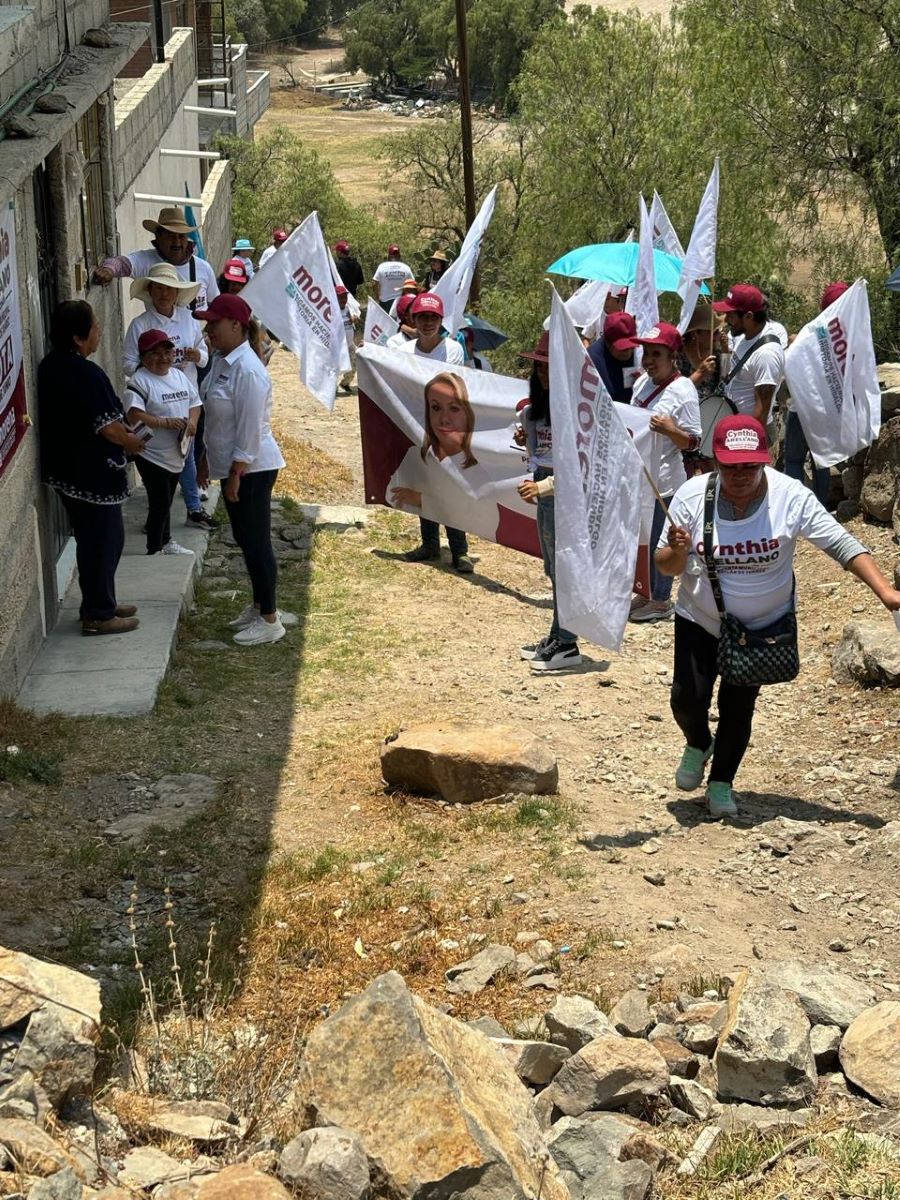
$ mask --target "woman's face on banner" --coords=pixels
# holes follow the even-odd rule
[[[441,456],[448,457],[461,452],[467,431],[467,414],[465,408],[450,385],[441,381],[432,385],[428,390],[427,399],[431,427],[440,448]]]

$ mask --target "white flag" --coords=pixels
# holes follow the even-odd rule
[[[292,233],[279,252],[258,270],[242,294],[257,318],[299,359],[301,380],[329,411],[334,407],[338,377],[351,367],[342,316],[336,293],[329,252],[322,235],[318,214],[314,211]]]
[[[468,301],[472,280],[485,234],[491,220],[495,205],[497,188],[496,184],[485,199],[464,240],[458,257],[443,274],[431,290],[441,297],[445,311],[443,325],[451,338],[455,336],[461,326]]]
[[[363,341],[369,344],[384,345],[390,337],[399,332],[400,323],[381,307],[374,299],[369,299],[367,307]]]
[[[871,444],[878,437],[881,421],[881,397],[876,368],[866,281],[859,278],[851,287],[803,328],[785,354],[785,373],[792,399],[813,457],[818,466],[827,467],[844,460]]]
[[[604,306],[611,289],[611,285],[602,281],[586,281],[565,303],[565,308],[571,319],[576,326],[583,327],[589,326],[604,310]]]
[[[678,289],[682,299],[682,308],[678,326],[679,330],[684,333],[696,306],[701,290],[702,282],[715,276],[717,236],[717,218],[719,195],[719,160],[717,157],[698,210],[688,247],[683,260]]]
[[[619,650],[628,619],[640,535],[644,484],[642,460],[597,372],[586,353],[558,294],[553,292],[550,333],[550,388],[555,482],[556,588],[560,624],[601,647]]]
[[[677,234],[672,224],[659,194],[654,190],[650,213],[654,248],[663,251],[680,259],[685,258],[685,253]]]
[[[640,229],[637,268],[634,282],[630,289],[624,310],[634,315],[639,336],[644,336],[659,323],[658,301],[653,253],[653,240],[651,224],[645,201],[641,195],[640,200]]]

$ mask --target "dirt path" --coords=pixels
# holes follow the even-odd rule
[[[517,850],[477,838],[455,866],[463,880],[502,898],[520,890],[531,897],[515,918],[519,929],[549,919],[597,933],[647,955],[678,942],[687,945],[696,964],[723,969],[763,957],[840,958],[843,969],[882,980],[886,989],[900,988],[900,907],[896,902],[896,871],[900,848],[897,695],[835,687],[828,670],[830,647],[850,616],[885,619],[873,597],[820,553],[804,545],[798,563],[804,669],[797,684],[766,690],[760,702],[752,744],[739,779],[742,816],[733,826],[708,823],[696,796],[677,792],[671,781],[682,743],[668,711],[672,629],[670,625],[632,627],[619,657],[589,648],[584,668],[565,676],[535,679],[518,659],[518,645],[544,632],[549,620],[545,583],[536,561],[477,540],[478,574],[467,579],[443,569],[395,564],[387,591],[371,597],[390,621],[427,634],[394,651],[389,670],[356,695],[309,719],[331,727],[338,718],[358,729],[387,729],[390,722],[454,717],[477,723],[509,722],[543,736],[559,758],[562,796],[578,810],[578,828],[564,837],[553,862],[539,861],[527,838]],[[294,383],[286,354],[274,362],[281,422],[360,474],[355,397],[341,399],[331,415]],[[308,793],[304,814],[282,805],[273,835],[276,845],[314,844],[327,823],[309,819]],[[447,861],[418,864],[418,878],[440,893],[447,890]],[[858,529],[888,566],[892,554],[886,530]],[[361,832],[350,805],[337,835],[352,838]],[[359,503],[362,489],[356,484],[345,499]],[[363,737],[360,754],[376,751]],[[377,768],[366,775],[377,789]]]

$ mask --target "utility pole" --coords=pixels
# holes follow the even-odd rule
[[[476,213],[473,152],[471,100],[470,96],[467,33],[467,20],[465,0],[455,0],[458,52],[458,89],[460,112],[466,224],[467,231],[474,222]],[[477,269],[471,284],[470,297],[472,303],[477,305],[479,297],[479,277]]]

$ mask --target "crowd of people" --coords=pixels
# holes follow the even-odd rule
[[[686,742],[674,779],[678,788],[698,789],[707,773],[706,802],[714,818],[737,813],[732,784],[748,744],[757,695],[769,678],[745,675],[722,652],[728,637],[784,656],[783,679],[797,673],[794,556],[799,538],[807,538],[867,585],[888,610],[900,611],[900,591],[890,586],[867,549],[827,512],[830,472],[811,463],[811,489],[804,484],[809,451],[803,426],[784,389],[785,352],[790,339],[757,286],[735,282],[722,300],[699,302],[684,332],[663,320],[640,337],[625,288],[610,287],[602,312],[581,332],[587,354],[613,400],[645,410],[656,449],[649,589],[634,594],[628,619],[636,623],[674,621],[674,665],[670,707]],[[272,387],[267,368],[275,340],[255,320],[240,292],[290,238],[278,227],[257,261],[252,241],[238,237],[219,274],[197,253],[193,230],[180,208],[166,208],[145,224],[152,246],[109,258],[94,271],[98,284],[129,277],[131,297],[145,306],[126,331],[123,350],[124,400],[92,359],[103,333],[86,301],[65,301],[53,314],[51,345],[38,374],[45,479],[60,495],[75,533],[84,635],[128,633],[139,625],[135,607],[117,603],[114,577],[124,541],[122,506],[128,494],[127,464],[132,460],[147,494],[147,555],[189,555],[171,534],[171,506],[180,483],[190,524],[210,527],[216,519],[201,507],[210,480],[220,481],[226,512],[250,580],[253,601],[231,621],[238,646],[275,643],[286,633],[277,608],[277,566],[270,535],[270,499],[283,459],[271,429]],[[409,451],[414,463],[458,458],[462,471],[478,468],[471,444],[474,420],[459,366],[490,371],[489,361],[476,351],[471,325],[449,336],[441,295],[433,290],[451,264],[446,250],[433,248],[420,280],[394,243],[369,278],[343,238],[333,245],[336,291],[351,356],[359,336],[360,304],[370,298],[388,311],[400,327],[386,348],[442,364],[425,389],[426,444]],[[549,336],[547,331],[520,357],[531,366],[514,436],[526,455],[529,476],[517,488],[522,501],[535,505],[538,539],[554,600],[549,633],[519,651],[536,674],[571,669],[583,661],[575,633],[562,625],[556,582],[555,497]],[[422,513],[421,495],[405,474],[392,488],[393,502],[420,515],[420,544],[404,556],[409,563],[440,560],[440,526]],[[446,528],[453,569],[463,575],[475,571],[465,529]],[[836,281],[820,297],[823,311],[848,287]],[[718,724],[714,737],[708,718],[718,678]],[[776,470],[772,450],[783,430],[783,471]],[[349,392],[355,362],[339,383]],[[674,577],[682,577],[676,599],[671,596]]]

